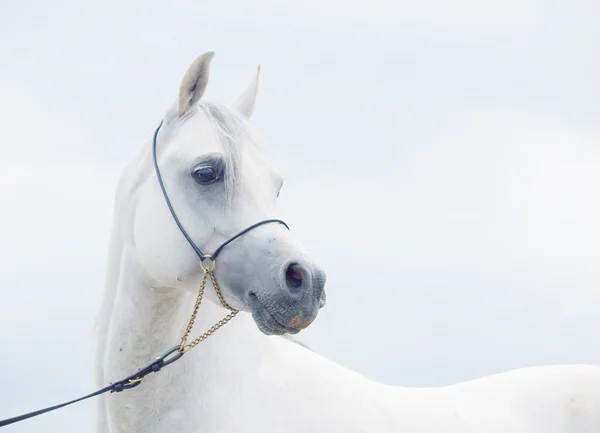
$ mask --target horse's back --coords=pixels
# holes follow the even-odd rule
[[[531,433],[600,433],[600,366],[580,365],[561,365],[524,368],[471,381],[458,384],[450,387],[474,397],[484,404],[501,405],[524,421],[531,429]]]

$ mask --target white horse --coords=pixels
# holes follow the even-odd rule
[[[441,388],[413,389],[380,384],[342,367],[281,335],[295,333],[309,325],[325,302],[323,273],[283,224],[263,224],[230,243],[216,260],[215,276],[226,303],[242,312],[199,346],[134,389],[99,397],[98,432],[256,433],[363,432],[436,433],[600,433],[600,368],[592,366],[555,366],[524,369]],[[196,253],[177,226],[163,197],[153,165],[152,141],[147,142],[125,170],[118,187],[110,246],[105,294],[98,321],[97,382],[99,387],[126,376],[179,342],[193,308],[202,273]],[[259,71],[245,92],[229,107],[200,100],[206,88],[212,52],[198,56],[184,76],[175,104],[167,111],[156,139],[158,161],[166,190],[175,211],[193,242],[210,253],[221,243],[252,223],[275,217],[277,196],[283,179],[268,165],[247,122],[253,111],[258,88]],[[227,313],[211,284],[207,284],[206,297],[211,301],[201,305],[191,337],[208,328]]]

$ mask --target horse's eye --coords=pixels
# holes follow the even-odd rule
[[[192,175],[196,182],[203,185],[210,184],[217,180],[218,175],[215,169],[209,166],[198,167],[193,170]]]

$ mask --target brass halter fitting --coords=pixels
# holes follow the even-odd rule
[[[200,266],[204,272],[210,272],[214,271],[216,265],[216,261],[215,260],[211,255],[207,254],[204,254],[200,262]]]

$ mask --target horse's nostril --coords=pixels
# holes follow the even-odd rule
[[[296,289],[302,286],[303,282],[304,276],[301,266],[297,264],[291,264],[286,271],[286,283],[289,289]]]

